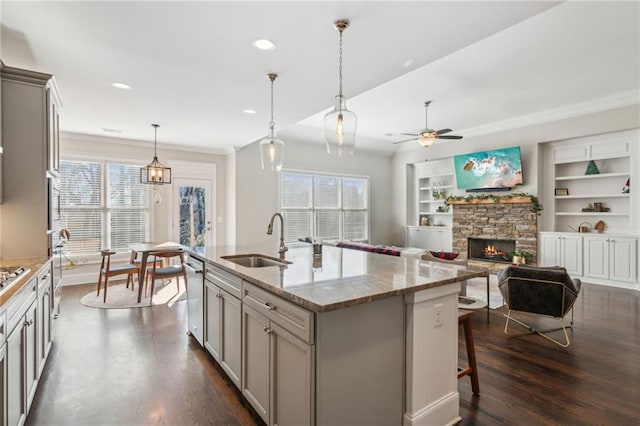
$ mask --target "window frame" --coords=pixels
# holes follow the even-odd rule
[[[99,164],[101,169],[100,190],[100,207],[88,207],[78,206],[74,207],[64,206],[60,205],[60,216],[66,210],[77,210],[90,209],[99,211],[100,217],[100,248],[94,253],[90,253],[86,251],[71,251],[65,250],[65,256],[74,259],[99,257],[99,250],[106,248],[112,248],[110,216],[112,212],[122,212],[130,209],[122,206],[114,206],[109,194],[111,186],[109,166],[114,164],[136,168],[144,167],[144,160],[127,159],[129,160],[112,157],[107,158],[103,157],[99,158],[91,156],[74,156],[65,157],[61,159],[61,165],[63,162],[78,163],[88,163]],[[145,232],[147,241],[153,235],[154,219],[154,212],[152,200],[152,190],[148,188],[144,206],[131,207],[131,210],[142,210],[147,212],[147,220]],[[113,250],[124,251],[127,247],[117,247]],[[57,234],[53,238],[60,238]],[[73,232],[71,238],[73,241]]]
[[[366,211],[367,224],[365,228],[366,236],[362,239],[351,239],[348,241],[367,242],[371,239],[371,213],[370,208],[371,180],[369,175],[362,175],[342,173],[296,169],[284,169],[278,172],[277,187],[277,200],[278,210],[283,214],[286,210],[295,211],[309,211],[311,215],[311,236],[315,238],[315,231],[316,227],[315,220],[315,212],[336,210],[340,212],[339,217],[339,225],[338,240],[344,240],[344,214],[348,211]],[[311,208],[307,209],[301,208],[285,208],[282,206],[283,196],[283,191],[282,178],[284,173],[308,175],[312,177],[311,188]],[[340,178],[340,188],[339,199],[340,207],[336,208],[315,208],[315,187],[313,178],[316,176],[322,176]],[[366,183],[366,207],[362,208],[344,208],[343,203],[343,191],[342,178],[363,179]],[[293,243],[298,241],[289,239],[285,231],[285,243]]]

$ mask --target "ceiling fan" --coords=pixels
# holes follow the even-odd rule
[[[422,146],[427,147],[433,144],[436,139],[462,139],[464,136],[454,135],[446,135],[453,130],[448,128],[437,130],[429,129],[427,120],[428,116],[428,107],[432,101],[425,101],[425,128],[417,133],[400,133],[398,134],[388,133],[384,135],[389,136],[401,135],[406,136],[412,136],[412,138],[394,142],[392,143],[397,144],[417,140]]]

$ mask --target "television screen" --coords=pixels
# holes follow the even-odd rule
[[[477,191],[508,190],[517,185],[523,185],[520,146],[498,149],[454,156],[454,165],[458,189],[463,189],[468,191]]]

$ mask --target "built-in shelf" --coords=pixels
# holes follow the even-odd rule
[[[447,204],[454,205],[482,204],[495,204],[496,202],[500,204],[507,204],[528,203],[532,202],[530,197],[505,197],[503,198],[499,198],[495,200],[491,198],[481,199],[473,199],[469,200],[463,199],[459,200],[451,199],[447,200]]]
[[[620,173],[605,173],[589,175],[585,175],[563,176],[558,176],[554,179],[557,181],[573,180],[594,179],[610,178],[617,177],[628,177],[630,173],[626,172],[622,172]]]
[[[437,199],[433,200],[423,200],[419,201],[420,204],[433,203],[442,203],[446,202],[446,199]]]
[[[433,229],[450,230],[453,228],[449,226],[440,226],[434,225],[430,225],[428,226],[418,226],[417,228]]]
[[[621,216],[619,217],[629,216],[629,212],[556,212],[555,215],[558,216]]]
[[[440,216],[449,216],[453,214],[450,212],[419,212],[420,215]]]
[[[555,196],[555,200],[570,199],[589,199],[612,198],[627,198],[631,195],[627,193],[621,193],[617,194],[591,194],[575,195],[559,196]]]

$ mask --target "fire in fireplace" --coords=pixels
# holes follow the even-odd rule
[[[511,252],[515,251],[516,247],[515,240],[490,239],[486,238],[468,238],[468,258],[472,259],[485,261],[511,263]]]

